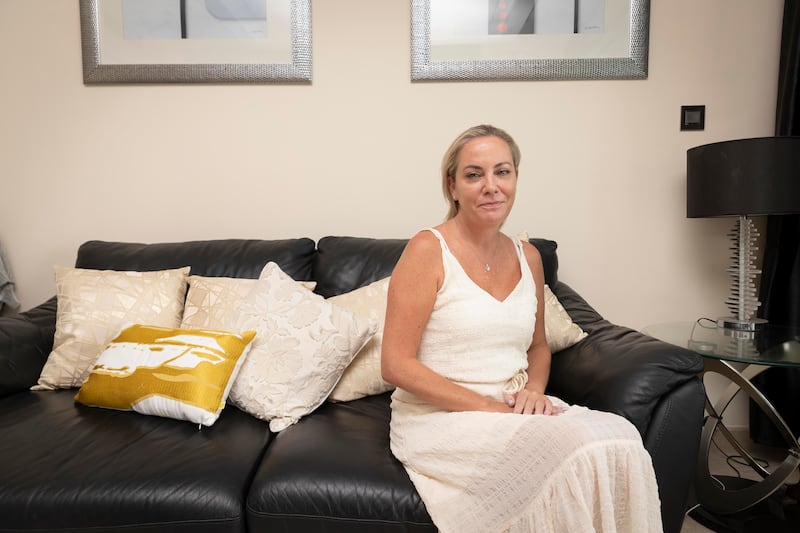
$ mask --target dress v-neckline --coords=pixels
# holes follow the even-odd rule
[[[471,283],[475,287],[482,293],[490,298],[496,303],[503,304],[508,301],[511,296],[518,290],[522,283],[524,276],[520,255],[516,243],[514,243],[514,247],[516,254],[520,277],[512,289],[501,299],[495,296],[483,287],[467,273],[463,266],[457,257],[453,254],[444,238],[438,230],[432,228],[431,231],[436,235],[440,242],[442,248],[454,261],[464,275]]]
[[[483,287],[468,274],[456,256],[448,248],[444,251],[450,255],[466,278],[470,281],[472,285],[495,302],[499,304],[503,304],[507,302],[512,295],[517,291],[521,284],[523,279],[522,270],[518,259],[518,263],[520,270],[520,277],[512,289],[501,299],[495,296]]]

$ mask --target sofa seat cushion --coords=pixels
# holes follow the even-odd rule
[[[59,531],[116,531],[181,532],[240,532],[245,531],[244,502],[250,480],[271,437],[265,424],[231,406],[227,407],[213,427],[200,429],[191,423],[127,412],[89,408],[73,402],[74,390],[23,392],[5,397],[0,402],[0,531],[20,530]]]
[[[255,476],[247,502],[248,525],[252,531],[338,531],[347,532],[370,531],[436,531],[425,507],[402,466],[392,455],[389,442],[390,394],[386,393],[349,402],[324,404],[313,414],[275,436]]]

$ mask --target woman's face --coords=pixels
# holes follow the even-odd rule
[[[458,216],[463,216],[475,221],[501,225],[505,221],[513,205],[516,190],[517,176],[511,151],[507,143],[498,137],[491,136],[472,139],[464,145],[459,153],[455,175],[450,182],[450,193],[459,204]]]

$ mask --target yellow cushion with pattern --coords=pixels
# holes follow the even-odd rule
[[[185,420],[210,427],[220,415],[233,382],[248,352],[256,331],[247,331],[241,334],[218,330],[179,329],[140,325],[133,325],[124,329],[108,346],[98,358],[75,398],[77,402],[90,406],[135,411],[142,414]]]

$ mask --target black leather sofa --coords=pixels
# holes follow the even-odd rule
[[[424,506],[389,447],[389,393],[338,404],[327,403],[280,434],[270,434],[267,424],[229,405],[214,426],[200,430],[192,423],[78,405],[73,400],[74,390],[30,391],[52,347],[57,305],[56,298],[17,316],[0,318],[0,531],[139,532],[282,532],[435,531]],[[547,282],[574,320],[589,333],[588,338],[553,356],[550,392],[570,402],[625,415],[638,428],[655,464],[666,532],[680,531],[692,480],[703,414],[703,388],[696,376],[702,363],[694,354],[608,322],[567,285],[557,280],[556,242],[542,239],[531,239],[543,254]],[[297,280],[317,280],[317,292],[326,297],[352,290],[389,275],[406,241],[327,236],[316,243],[309,239],[267,240],[229,240],[160,244],[86,242],[78,251],[76,267],[121,270],[153,270],[189,266],[198,275],[256,278],[265,263],[272,260]]]

